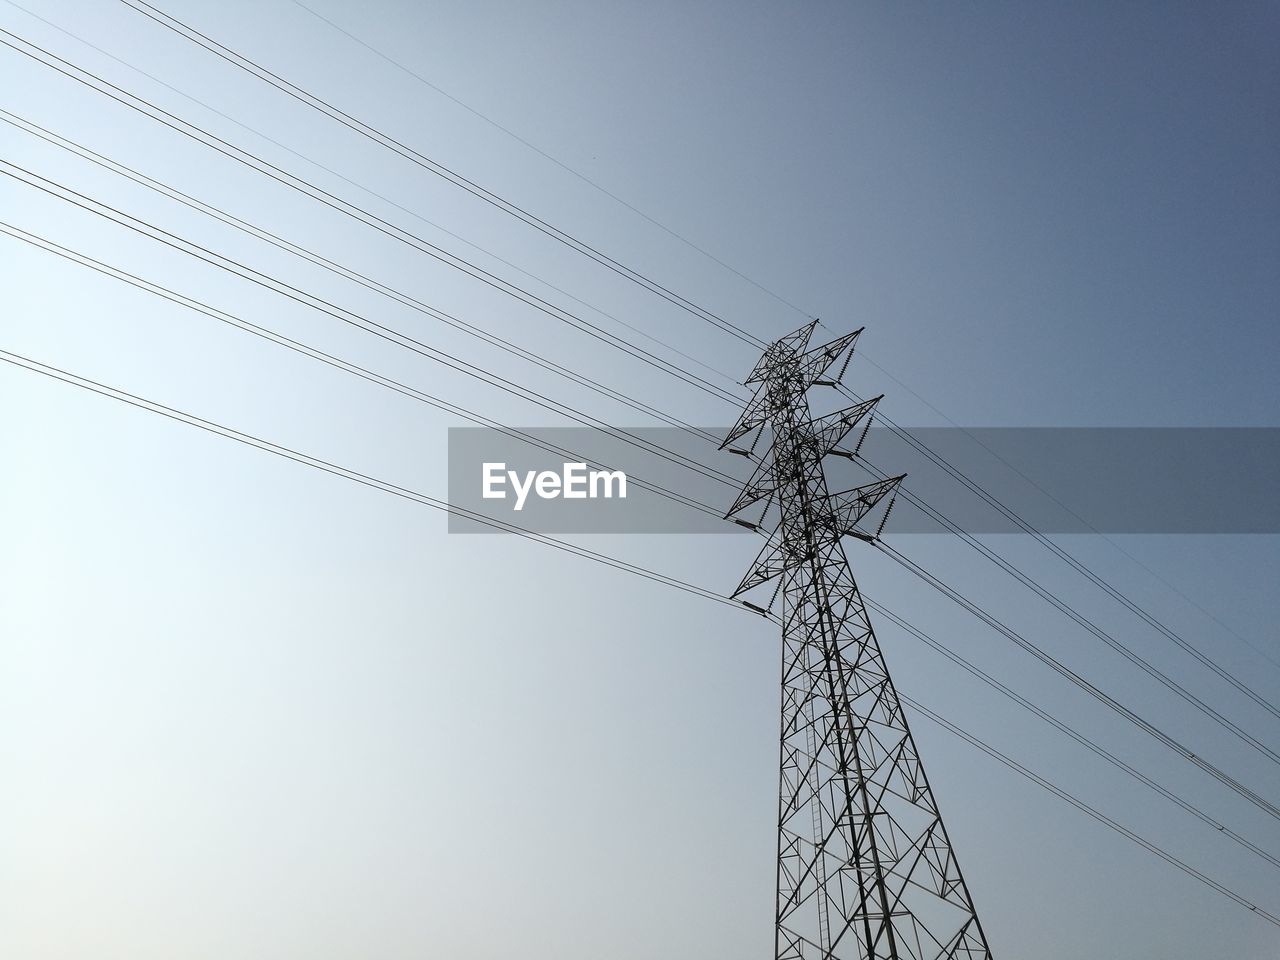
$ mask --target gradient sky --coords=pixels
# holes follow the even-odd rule
[[[0,955],[16,958],[528,958],[534,960],[766,957],[773,940],[778,640],[760,619],[513,538],[448,536],[443,515],[6,366],[0,367]],[[313,0],[317,11],[838,331],[867,325],[848,379],[901,423],[987,426],[1276,426],[1280,398],[1277,11],[1275,4],[431,4]],[[441,497],[449,417],[0,236],[0,346]],[[611,329],[636,335],[492,258],[505,259],[737,379],[755,362],[751,350],[211,57],[117,2],[23,0],[23,6],[101,48],[96,51],[5,1],[0,25],[452,250],[480,244],[466,255]],[[1004,958],[1275,957],[1280,932],[919,718],[912,726],[994,952]],[[764,338],[788,333],[804,317],[289,2],[164,0],[165,10]],[[0,50],[0,106],[695,422],[722,426],[733,411],[4,49]],[[1280,698],[1276,537],[1064,537],[1069,549],[1273,702]],[[888,624],[880,638],[900,688],[1272,912],[1280,911],[1275,871],[978,684]],[[3,178],[0,218],[510,423],[555,426],[558,419]],[[867,592],[1262,846],[1280,854],[1277,824],[1195,773],[870,550],[849,550]],[[639,425],[636,415],[0,125],[2,156],[613,421]],[[898,546],[1263,794],[1280,796],[1280,771],[1172,698],[956,541],[912,536]],[[990,542],[1262,740],[1280,743],[1280,725],[1022,537]],[[755,549],[744,537],[586,537],[584,544],[726,592],[736,584]],[[204,102],[199,106],[107,54]]]

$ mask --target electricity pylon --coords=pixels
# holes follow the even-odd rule
[[[824,417],[811,417],[807,392],[814,384],[835,384],[824,377],[843,354],[840,379],[860,330],[813,349],[808,346],[816,321],[768,346],[746,383],[758,387],[722,446],[756,460],[758,466],[726,516],[747,526],[759,527],[740,515],[750,508],[767,516],[775,503],[780,517],[778,527],[733,595],[739,597],[778,579],[768,606],[742,601],[768,617],[781,595],[782,671],[775,960],[990,958],[990,952],[841,543],[846,535],[875,540],[857,525],[887,502],[881,528],[902,476],[839,493],[829,494],[822,464],[829,454],[852,456],[837,447],[861,422],[868,425],[877,398]],[[766,430],[772,435],[768,451],[757,456],[753,450]]]

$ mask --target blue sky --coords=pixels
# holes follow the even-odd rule
[[[761,620],[512,538],[448,536],[444,516],[7,367],[0,371],[5,464],[0,502],[0,771],[0,949],[12,957],[613,957],[766,955],[771,938],[778,640]],[[324,15],[837,330],[867,325],[849,380],[904,425],[962,423],[983,426],[1276,426],[1278,254],[1275,6],[1121,5],[420,4],[314,2]],[[442,497],[448,417],[0,236],[5,348]],[[23,1],[33,11],[257,131],[250,132],[6,4],[0,25],[450,249],[465,249],[440,227],[486,248],[467,255],[612,329],[612,321],[492,259],[497,255],[738,379],[755,363],[751,350],[183,42],[121,4]],[[919,720],[913,728],[993,948],[1001,957],[1275,956],[1276,930]],[[173,0],[162,8],[762,337],[787,333],[804,318],[285,0],[212,4]],[[733,410],[2,49],[2,107],[699,424],[727,424]],[[902,689],[1274,912],[1275,873],[887,625],[884,653]],[[1101,539],[1065,538],[1081,558],[1273,702],[1280,694],[1277,640],[1275,537],[1118,537],[1176,593]],[[3,178],[3,219],[512,424],[556,426],[558,419]],[[3,124],[3,157],[625,426],[640,416],[150,194]],[[1274,853],[1276,824],[1152,745],[870,550],[849,551],[864,590]],[[916,537],[901,547],[1263,793],[1280,794],[1280,771],[1197,717],[956,541]],[[1278,725],[1028,541],[1006,536],[989,541],[1267,743],[1280,741]],[[585,544],[717,589],[732,589],[754,552],[741,537],[586,538]]]

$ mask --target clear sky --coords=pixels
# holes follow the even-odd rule
[[[767,957],[773,938],[778,644],[773,626],[746,614],[514,538],[447,535],[444,515],[0,364],[0,955],[16,958],[528,958],[534,960]],[[867,325],[848,380],[901,424],[1002,426],[1276,426],[1280,239],[1277,7],[1272,4],[366,3],[308,0],[318,12],[837,331]],[[96,50],[4,0],[1,27],[658,353],[622,320],[737,380],[754,364],[753,350],[271,89],[116,2],[19,0]],[[447,415],[0,235],[1,347],[439,497],[445,495]],[[919,718],[914,733],[994,952],[1004,958],[1275,957],[1280,931]],[[805,317],[290,2],[163,0],[160,8],[765,339],[790,331]],[[5,47],[0,49],[0,107],[696,424],[727,425],[733,409],[164,128]],[[878,632],[901,689],[1269,911],[1280,912],[1277,870],[1089,754],[887,623]],[[1273,703],[1280,699],[1276,537],[1064,537],[1076,555]],[[513,425],[556,426],[562,419],[2,177],[0,219]],[[0,156],[618,425],[646,426],[644,417],[0,124]],[[1278,823],[1194,771],[867,548],[849,554],[865,591],[1277,856]],[[1280,798],[1280,769],[1159,688],[959,542],[917,535],[897,545],[1260,793]],[[1023,537],[989,542],[1273,749],[1280,724]],[[584,537],[583,544],[723,592],[735,586],[755,549],[746,537]]]

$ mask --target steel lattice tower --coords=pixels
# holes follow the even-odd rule
[[[782,678],[775,960],[990,958],[990,952],[841,542],[846,535],[873,540],[856,526],[896,491],[901,476],[841,493],[829,494],[822,464],[844,438],[870,415],[877,398],[824,417],[812,418],[807,395],[843,354],[842,376],[859,331],[810,350],[815,321],[768,347],[747,382],[757,390],[722,446],[759,460],[756,469],[727,516],[752,527],[737,514],[751,506],[778,506],[781,523],[734,594],[735,598],[778,578],[768,608],[744,601],[763,614],[782,596]],[[742,442],[754,434],[756,445],[767,428],[773,438],[768,451],[758,456]]]

